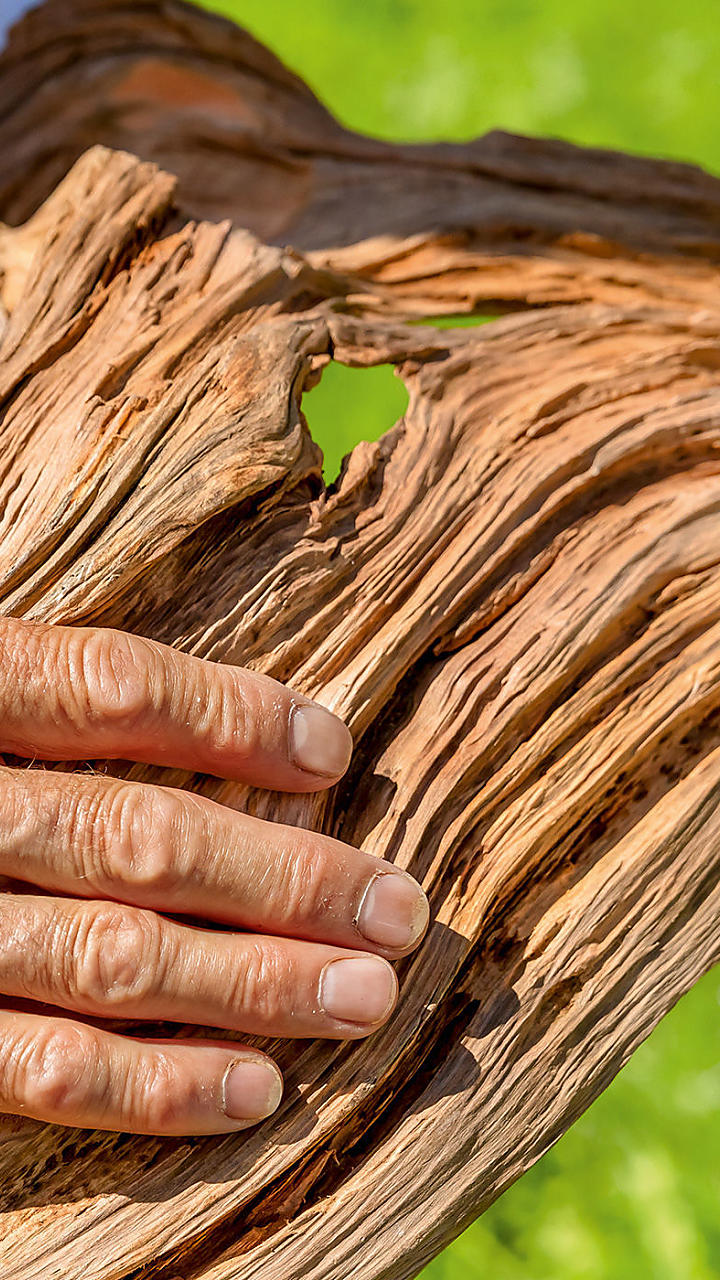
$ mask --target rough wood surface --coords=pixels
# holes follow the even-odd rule
[[[631,305],[647,296],[695,306],[712,303],[720,251],[720,181],[696,167],[494,131],[470,143],[399,146],[359,135],[338,124],[304,84],[247,33],[209,14],[170,0],[54,0],[23,18],[0,62],[0,217],[14,224],[26,220],[88,146],[98,142],[148,158],[177,175],[179,205],[186,216],[217,220],[229,217],[271,244],[293,243],[314,262],[354,277],[363,296],[370,285],[377,305],[420,316],[594,300]]]
[[[174,3],[112,4],[52,3],[24,20],[0,66],[0,187],[8,224],[27,215],[75,157],[98,139],[151,154],[181,179],[129,155],[92,147],[27,223],[0,232],[0,610],[54,621],[102,620],[219,660],[253,665],[318,697],[348,719],[357,747],[349,776],[329,795],[291,798],[129,765],[130,775],[183,783],[227,803],[328,831],[412,870],[430,893],[434,922],[419,952],[401,966],[402,1001],[389,1026],[362,1043],[272,1043],[289,1082],[279,1118],[239,1137],[171,1141],[13,1125],[0,1148],[3,1275],[18,1280],[405,1280],[526,1170],[595,1098],[670,1006],[720,955],[720,322],[716,290],[720,183],[696,170],[497,135],[466,148],[391,148],[341,131],[302,86],[244,34]],[[359,366],[391,361],[410,392],[408,413],[378,444],[357,446],[328,490],[300,403],[330,358]],[[491,300],[524,309],[478,329],[443,331],[402,322],[417,311],[486,306]]]

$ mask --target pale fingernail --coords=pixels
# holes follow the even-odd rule
[[[389,1012],[397,997],[397,980],[393,969],[387,962],[378,957],[351,957],[330,961],[321,974],[320,999],[322,1010],[328,1015],[339,1020],[367,1024],[380,1023]]]
[[[350,732],[340,719],[319,704],[296,705],[292,709],[289,728],[290,754],[294,763],[307,772],[326,776],[339,777],[347,770],[354,744]]]
[[[236,1059],[228,1068],[224,1076],[222,1092],[222,1105],[225,1113],[230,1119],[250,1121],[264,1119],[276,1110],[282,1097],[283,1085],[279,1071],[269,1063],[254,1057]]]
[[[379,872],[372,878],[365,891],[357,917],[358,928],[368,940],[389,948],[406,948],[416,943],[426,930],[429,920],[429,905],[426,896],[418,884],[409,876],[396,872]]]

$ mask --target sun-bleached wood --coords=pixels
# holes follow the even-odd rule
[[[393,166],[397,191],[424,189],[423,218],[437,205],[439,160],[463,149],[424,149],[409,180],[410,151],[373,144],[385,167],[329,119],[306,89],[242,33],[173,3],[138,7],[74,0],[65,38],[57,40],[58,4],[25,18],[0,69],[0,102],[9,103],[22,59],[56,78],[19,100],[0,126],[5,227],[0,235],[0,610],[35,618],[118,625],[219,661],[241,662],[291,682],[346,717],[357,745],[348,778],[322,797],[288,797],[131,765],[128,775],[181,784],[270,818],[318,826],[412,871],[428,889],[434,921],[420,951],[400,965],[402,1000],[389,1026],[362,1043],[270,1043],[288,1081],[280,1115],[246,1136],[170,1142],[8,1123],[0,1150],[3,1274],[15,1280],[176,1280],[405,1280],[520,1176],[596,1097],[671,1005],[720,955],[720,317],[714,290],[719,183],[697,172],[683,196],[681,167],[614,157],[619,189],[575,205],[566,193],[598,182],[594,153],[516,139],[492,143],[516,215],[494,267],[475,169],[463,170],[478,228],[469,238],[396,226],[375,258],[349,178],[376,188],[378,210]],[[317,169],[300,212],[290,183],[282,235],[246,216],[268,244],[240,225],[253,200],[243,163],[233,175],[222,150],[203,172],[192,211],[192,135],[178,77],[199,73],[209,102],[245,103],[305,138],[343,138],[343,172],[328,173],[319,140],[307,149]],[[102,92],[134,74],[134,109],[167,145],[176,111],[179,183],[149,160],[91,146],[25,225],[10,226],[21,201],[20,123],[44,120],[48,135],[25,136],[27,213],[60,177],[56,123],[73,75]],[[331,358],[357,367],[392,362],[409,391],[408,413],[378,443],[358,445],[329,489],[302,413],[302,397]],[[468,308],[491,299],[526,309],[478,328],[444,331],[405,322],[429,303]],[[71,160],[96,139],[79,93],[61,131]],[[144,98],[152,79],[143,68],[153,41],[169,65],[175,98]],[[98,110],[113,143],[130,144],[128,117]],[[635,207],[626,243],[601,237]],[[512,296],[487,280],[514,267]],[[517,246],[537,218],[532,252]],[[533,194],[542,155],[547,190]]]

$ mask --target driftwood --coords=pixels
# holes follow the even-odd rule
[[[720,323],[716,284],[720,242],[720,182],[694,168],[496,134],[465,147],[394,147],[344,132],[300,83],[243,32],[168,0],[133,4],[64,1],[24,18],[0,62],[0,212],[9,225],[1,230],[0,609],[34,618],[119,625],[218,660],[251,664],[316,696],[348,720],[357,745],[349,776],[329,795],[291,798],[129,765],[127,774],[181,783],[268,817],[315,825],[410,869],[428,889],[434,920],[419,953],[400,965],[402,1001],[389,1026],[362,1043],[271,1043],[288,1081],[280,1117],[238,1138],[167,1141],[18,1125],[0,1148],[3,1276],[106,1280],[405,1280],[520,1176],[596,1097],[671,1005],[720,955]],[[328,490],[302,414],[301,397],[331,358],[357,367],[392,361],[410,392],[409,412],[378,444],[357,446]],[[411,316],[490,308],[521,311],[474,330],[408,325]]]

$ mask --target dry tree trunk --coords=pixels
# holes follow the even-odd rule
[[[428,888],[434,921],[419,954],[401,963],[402,1002],[390,1025],[362,1043],[273,1043],[289,1084],[280,1115],[247,1136],[171,1141],[23,1126],[1,1146],[3,1276],[73,1280],[405,1280],[523,1173],[597,1096],[661,1017],[720,954],[720,320],[716,284],[720,239],[720,182],[693,168],[496,134],[467,146],[397,148],[344,132],[299,82],[240,30],[169,0],[132,4],[58,0],[24,19],[0,63],[0,210],[9,225],[0,232],[3,310],[0,380],[0,609],[28,617],[123,626],[217,660],[253,665],[320,698],[350,722],[357,746],[351,773],[328,797],[289,797],[128,765],[127,775],[173,781],[271,818],[316,825],[411,870]],[[361,367],[391,361],[410,392],[409,412],[379,443],[354,449],[335,488],[325,489],[300,400],[330,358]],[[476,329],[447,332],[405,323],[413,315],[490,308],[524,311]]]

